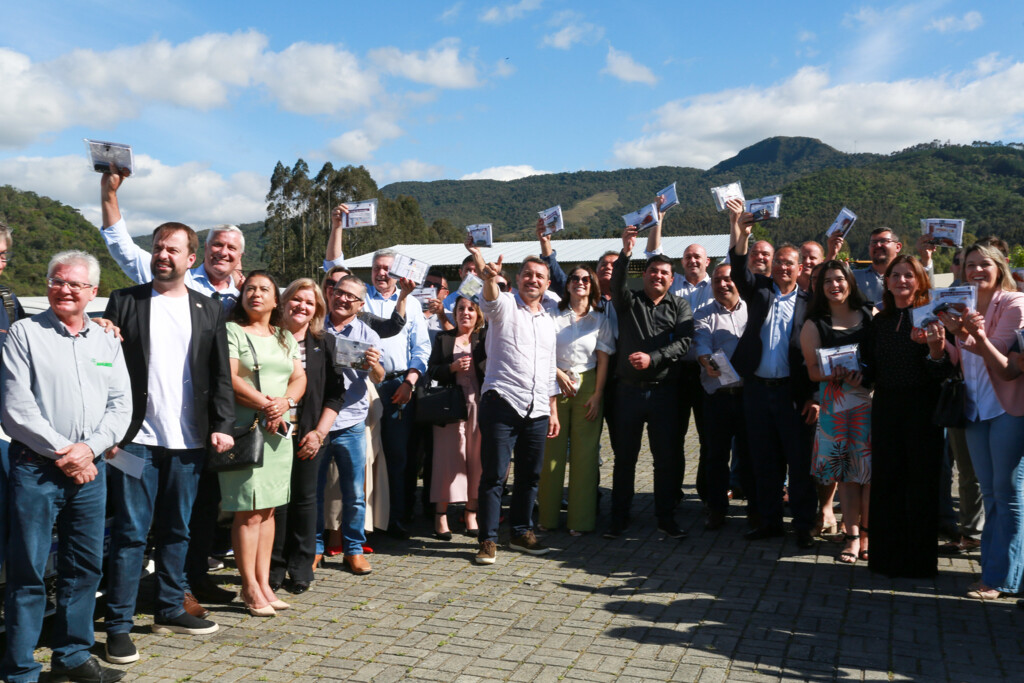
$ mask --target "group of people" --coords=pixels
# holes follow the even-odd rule
[[[496,562],[505,483],[512,472],[509,548],[538,556],[550,551],[535,533],[559,528],[568,466],[567,529],[573,536],[597,531],[601,431],[607,425],[614,458],[608,539],[629,533],[637,461],[645,424],[654,468],[654,524],[670,539],[687,536],[675,518],[682,496],[684,438],[692,415],[700,441],[697,487],[709,531],[727,524],[730,497],[746,497],[747,539],[781,538],[787,500],[798,547],[811,548],[817,535],[836,528],[832,498],[839,496],[844,534],[837,562],[862,563],[890,577],[935,575],[938,553],[981,549],[982,577],[968,595],[986,600],[1018,592],[1024,567],[1023,352],[1017,342],[1024,306],[997,240],[984,240],[956,254],[957,278],[978,289],[978,308],[914,329],[910,309],[928,302],[933,245],[920,239],[915,259],[888,227],[871,231],[869,268],[854,270],[838,257],[843,239],[792,245],[749,241],[754,217],[731,201],[729,258],[713,267],[703,246],[689,245],[679,268],[661,250],[661,221],[648,233],[639,288],[626,282],[639,235],[635,225],[624,230],[621,249],[564,270],[541,221],[537,224],[540,255],[525,258],[514,277],[468,239],[460,275],[484,281],[478,296],[462,297],[436,269],[425,276],[436,295],[423,305],[411,296],[415,283],[391,276],[394,252],[376,252],[368,285],[346,269],[341,247],[345,204],[334,208],[322,283],[304,277],[283,287],[266,270],[240,275],[245,236],[233,225],[210,230],[202,265],[194,269],[199,239],[188,225],[167,222],[155,230],[151,255],[131,242],[116,196],[125,176],[110,172],[102,178],[103,237],[117,263],[139,285],[114,292],[100,321],[84,314],[99,285],[99,265],[92,255],[72,250],[55,255],[47,268],[48,311],[26,319],[14,295],[0,288],[0,326],[6,333],[0,382],[0,417],[11,440],[0,556],[27,558],[7,563],[6,648],[0,671],[7,681],[37,680],[41,667],[33,657],[46,603],[45,566],[54,527],[59,539],[52,671],[75,680],[116,681],[124,674],[91,658],[95,590],[106,575],[105,660],[122,665],[140,658],[130,635],[146,549],[152,546],[157,586],[153,631],[203,635],[219,629],[202,604],[235,599],[208,576],[219,514],[231,515],[231,547],[241,580],[239,597],[252,616],[269,617],[290,607],[277,592],[305,593],[323,554],[339,554],[353,575],[369,574],[367,527],[406,539],[422,471],[422,505],[433,514],[435,538],[451,541],[450,505],[464,503],[464,532],[477,538],[476,564]],[[938,546],[946,458],[959,467],[962,537]],[[465,402],[464,418],[431,425],[417,419],[417,393],[429,386],[444,388]],[[933,419],[941,383],[963,376],[966,427],[945,434]],[[263,436],[259,466],[213,471],[204,465],[236,452],[255,429]],[[820,350],[855,344],[859,369],[823,369]],[[353,341],[366,349],[357,363],[340,364],[338,349]],[[106,567],[101,547],[107,510],[113,519]]]

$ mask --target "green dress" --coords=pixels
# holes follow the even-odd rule
[[[262,467],[219,473],[223,511],[246,511],[272,508],[289,503],[291,470],[293,456],[292,439],[269,433],[264,430],[264,461]],[[298,346],[290,332],[285,331],[286,350],[275,335],[265,337],[246,334],[238,324],[230,322],[226,325],[230,358],[239,360],[239,376],[253,386],[253,358],[246,337],[253,343],[260,365],[261,393],[271,396],[283,396],[294,368],[294,361],[300,358]],[[251,424],[255,411],[235,403],[236,425],[240,427]]]

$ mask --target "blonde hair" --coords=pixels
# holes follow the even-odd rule
[[[982,257],[990,259],[995,263],[998,270],[997,284],[1005,291],[1017,292],[1017,287],[1008,264],[1006,255],[996,247],[983,244],[975,243],[964,250],[961,259],[961,279],[965,279],[966,271],[966,262],[969,255],[974,252],[978,252]]]
[[[310,278],[299,278],[288,285],[281,297],[280,306],[283,314],[285,305],[300,291],[309,290],[313,292],[315,303],[315,311],[308,324],[308,332],[318,339],[322,337],[324,330],[324,322],[326,315],[326,302],[316,282]]]

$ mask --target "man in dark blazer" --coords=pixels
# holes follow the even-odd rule
[[[799,251],[794,245],[780,245],[775,250],[770,277],[752,274],[746,267],[749,237],[753,223],[751,214],[744,212],[742,201],[733,200],[728,203],[731,222],[730,261],[733,265],[734,282],[748,308],[748,323],[732,357],[733,366],[744,381],[744,403],[751,459],[757,483],[757,509],[760,525],[746,534],[749,540],[783,536],[783,489],[788,468],[790,505],[799,548],[813,547],[812,527],[817,507],[817,494],[810,475],[810,450],[802,436],[801,421],[813,413],[813,386],[808,379],[799,344],[800,330],[804,322],[807,299],[796,284],[799,273]]]
[[[110,498],[114,510],[108,575],[106,660],[117,665],[132,662],[139,656],[130,636],[147,535],[153,524],[157,581],[156,607],[152,629],[156,633],[206,634],[218,630],[217,624],[185,611],[183,602],[187,588],[183,570],[189,542],[189,523],[208,444],[222,453],[233,446],[234,404],[227,345],[224,308],[220,303],[185,286],[185,276],[195,260],[198,241],[195,231],[181,223],[166,223],[156,228],[151,262],[153,282],[112,292],[104,316],[120,328],[134,396],[132,422],[116,453],[107,462],[114,466],[109,480]]]

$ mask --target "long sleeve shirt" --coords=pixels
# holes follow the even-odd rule
[[[410,369],[416,369],[422,376],[426,371],[431,349],[431,344],[426,321],[422,309],[417,301],[406,302],[406,323],[397,334],[380,340],[380,348],[382,352],[381,362],[387,374],[404,372]],[[385,319],[390,319],[397,305],[398,293],[397,287],[388,298],[381,294],[374,287],[368,287],[365,304],[366,309],[375,316]]]
[[[722,351],[730,360],[746,327],[748,313],[746,304],[740,298],[735,308],[731,311],[717,301],[713,300],[694,316],[694,340],[693,344],[695,357],[710,355],[715,351]],[[701,383],[707,393],[712,393],[722,386],[717,378],[710,378],[702,365],[701,367]],[[741,381],[734,386],[743,385]]]
[[[693,336],[693,322],[689,305],[684,299],[668,293],[656,305],[643,290],[633,291],[626,286],[626,279],[630,258],[621,253],[614,265],[611,283],[612,301],[616,311],[619,327],[617,346],[616,375],[624,381],[634,383],[664,381],[677,374],[676,366],[685,357]],[[641,370],[634,368],[629,361],[629,355],[639,351],[650,355],[651,362],[648,368]]]
[[[72,335],[52,310],[48,310],[16,323],[9,330],[3,351],[3,365],[0,371],[0,388],[3,428],[11,438],[24,444],[36,454],[56,459],[55,451],[75,443],[84,442],[97,457],[119,441],[128,429],[132,414],[132,397],[130,380],[121,346],[116,337],[105,333],[99,325],[89,320],[77,335]]]
[[[136,283],[141,284],[152,281],[151,254],[140,248],[132,239],[123,218],[110,226],[100,230],[101,234],[112,257],[126,275]],[[226,288],[218,289],[214,287],[205,269],[205,263],[185,273],[185,284],[189,288],[222,301],[227,310],[238,300],[240,293],[232,281]]]

